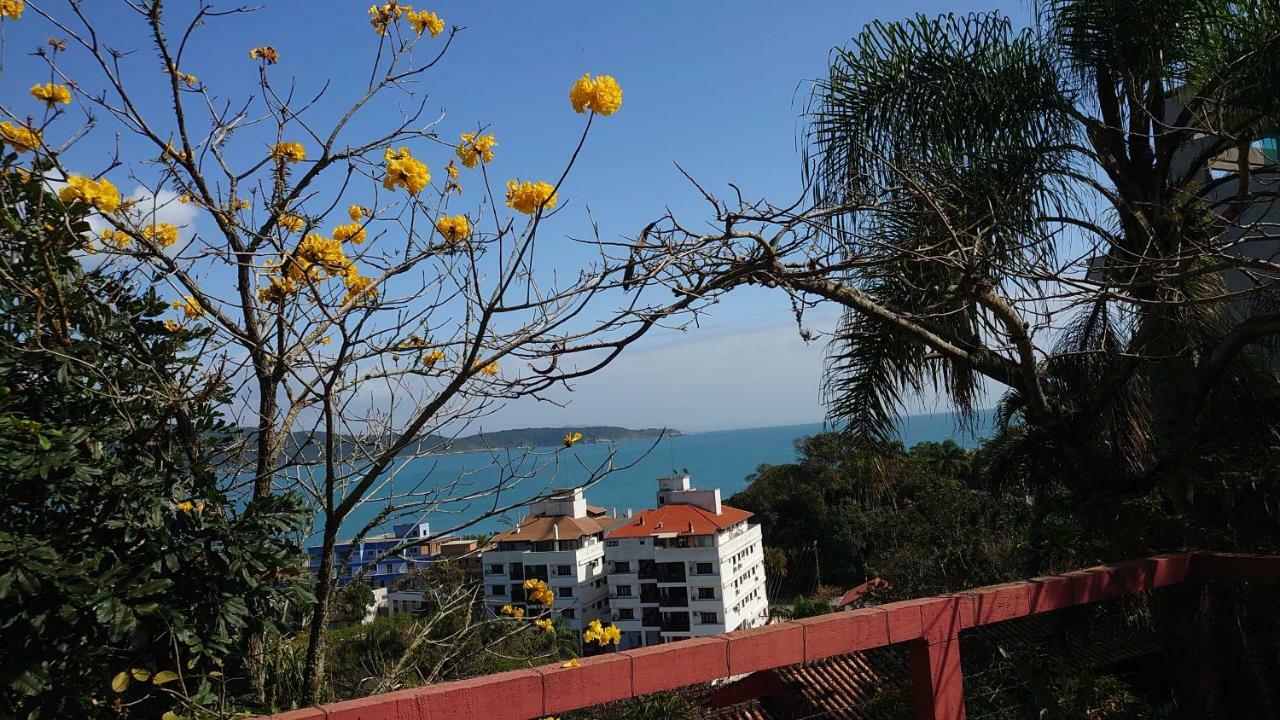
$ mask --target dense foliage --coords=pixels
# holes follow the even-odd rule
[[[125,278],[81,265],[82,234],[89,230],[81,202],[65,206],[24,173],[6,170],[0,180],[0,467],[6,501],[0,520],[0,681],[0,717],[155,717],[192,699],[210,704],[221,692],[248,693],[249,640],[271,629],[272,605],[306,599],[301,587],[280,585],[295,569],[300,550],[293,539],[305,519],[294,496],[278,494],[241,504],[228,496],[211,462],[225,429],[214,409],[222,391],[219,379],[193,377],[188,348],[200,340],[199,330],[169,330],[159,316],[168,308],[151,289],[140,293]]]
[[[944,592],[1025,575],[1028,568],[1027,530],[1031,514],[1024,495],[987,489],[978,470],[978,454],[951,442],[919,444],[908,450],[899,443],[882,442],[868,443],[840,433],[823,433],[798,442],[796,464],[760,467],[748,488],[728,500],[729,504],[754,512],[764,531],[765,545],[786,554],[787,577],[776,600],[813,591],[819,569],[822,583],[846,588],[876,577],[886,580],[897,598]]]

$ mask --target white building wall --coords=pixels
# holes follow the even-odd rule
[[[592,619],[606,619],[608,614],[608,592],[604,564],[604,543],[593,536],[582,540],[576,550],[541,551],[523,550],[489,550],[482,554],[486,606],[495,616],[503,605],[513,602],[510,592],[510,585],[523,585],[524,580],[533,576],[525,571],[520,579],[513,579],[511,567],[514,563],[524,567],[547,566],[546,581],[555,593],[557,598],[553,608],[558,616],[563,616],[566,609],[575,616],[567,621],[579,634]],[[498,574],[493,571],[495,565],[502,565],[502,571]],[[561,574],[561,568],[567,568],[569,573]],[[501,592],[495,592],[496,586],[501,586]]]

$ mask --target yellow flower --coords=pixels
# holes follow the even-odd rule
[[[331,344],[332,340],[331,336],[324,336],[318,339],[318,344],[327,346]]]
[[[302,229],[305,224],[305,220],[300,216],[292,213],[284,212],[279,215],[277,219],[278,225],[292,232],[296,232]]]
[[[189,87],[195,87],[199,82],[197,77],[192,74],[180,72],[176,73],[179,80]]]
[[[177,300],[172,303],[172,308],[182,310],[187,319],[197,319],[204,314],[204,309],[193,296],[184,296],[182,300]]]
[[[236,199],[231,204],[233,211],[248,210],[251,206],[249,199]]]
[[[466,239],[470,235],[471,230],[468,218],[464,215],[457,215],[451,217],[443,216],[438,219],[435,224],[436,228],[446,239],[449,243],[455,243]]]
[[[357,245],[363,243],[366,238],[366,230],[357,222],[336,226],[333,232],[334,239],[340,242],[349,240]]]
[[[175,503],[174,507],[185,514],[189,514],[194,510],[195,506],[191,501],[184,501]]]
[[[424,354],[421,359],[422,363],[427,367],[430,368],[446,358],[442,350],[436,349]]]
[[[542,208],[551,209],[555,207],[558,198],[553,186],[544,181],[532,182],[520,182],[516,180],[509,180],[507,184],[506,201],[507,206],[526,214],[533,214]]]
[[[402,16],[403,10],[395,0],[392,1],[382,5],[374,5],[369,8],[370,22],[371,25],[379,35],[385,35],[389,25]]]
[[[604,628],[599,620],[595,619],[590,622],[583,634],[583,638],[584,642],[595,642],[603,648],[610,644],[620,644],[620,631],[614,624]]]
[[[364,217],[373,218],[373,212],[368,208],[355,204],[349,205],[348,212],[349,216],[352,222],[358,222]]]
[[[386,176],[383,182],[384,189],[392,190],[397,186],[402,186],[411,194],[416,195],[429,183],[431,178],[429,168],[411,155],[408,148],[402,147],[398,150],[388,147],[384,154],[384,158],[386,162]]]
[[[294,280],[286,276],[269,276],[269,285],[259,288],[257,296],[261,302],[281,303],[288,297],[297,293],[298,287]]]
[[[33,97],[44,102],[51,107],[59,103],[64,104],[70,104],[72,100],[71,94],[68,88],[63,85],[50,82],[43,85],[37,84],[31,87],[30,92]]]
[[[534,625],[541,629],[546,633],[550,634],[554,634],[555,631],[554,624],[550,619],[539,619],[534,621]]]
[[[563,443],[566,448],[572,447],[575,444],[583,439],[583,434],[579,432],[565,433]]]
[[[262,59],[268,64],[276,64],[279,60],[279,55],[275,48],[271,46],[262,46],[253,48],[249,52],[250,59]]]
[[[13,19],[16,20],[20,18],[25,8],[23,0],[0,0],[0,17]]]
[[[164,247],[168,247],[177,242],[179,234],[178,228],[172,224],[168,223],[159,223],[157,224],[152,224],[143,229],[143,237],[148,240],[159,243]]]
[[[68,185],[60,190],[59,197],[65,204],[78,201],[89,205],[104,213],[114,213],[120,205],[120,193],[106,178],[97,181],[78,175],[73,175],[67,181]]]
[[[562,664],[562,668],[568,669],[579,668],[581,665],[579,658],[574,658]]]
[[[451,159],[449,163],[446,167],[446,171],[448,176],[451,180],[455,180],[459,177],[459,172],[455,164],[455,161]]]
[[[523,618],[525,614],[525,610],[520,607],[507,604],[500,609],[501,614],[517,618]]]
[[[322,236],[316,233],[306,235],[296,248],[293,261],[289,266],[288,274],[296,280],[300,280],[305,276],[316,279],[348,273],[351,266],[342,248],[340,241]]]
[[[301,143],[293,142],[283,142],[275,144],[271,149],[270,155],[277,160],[293,163],[301,161],[306,159],[306,153],[305,148]]]
[[[42,137],[40,131],[6,121],[0,123],[0,138],[5,143],[13,147],[13,149],[20,153],[33,151],[39,148],[42,141]]]
[[[499,366],[496,360],[486,364],[482,365],[477,360],[472,367],[473,370],[477,369],[486,376],[495,377],[499,374]],[[526,587],[528,587],[528,582],[526,582]]]
[[[344,304],[366,297],[372,299],[376,297],[376,290],[373,286],[373,279],[360,275],[353,265],[344,277],[347,293],[344,299]]]
[[[100,235],[103,242],[119,249],[125,248],[131,241],[131,236],[125,232],[108,228],[103,230]]]
[[[425,29],[429,31],[432,37],[439,36],[444,28],[444,22],[436,13],[429,11],[413,11],[411,8],[407,8],[407,18],[416,34],[421,36]]]
[[[181,161],[185,161],[189,158],[186,153],[176,148],[171,140],[167,142],[165,152],[167,157]]]
[[[488,163],[493,160],[494,154],[492,149],[498,144],[495,136],[491,133],[483,135],[476,133],[461,133],[460,142],[456,149],[456,154],[466,168],[474,168],[478,162]]]
[[[164,321],[164,325],[167,330],[171,332],[175,332],[181,327],[177,321],[171,319],[167,319]]]
[[[573,109],[580,114],[588,110],[604,116],[611,115],[622,106],[623,94],[619,84],[612,76],[602,75],[592,79],[590,74],[585,74],[572,85],[569,96]]]

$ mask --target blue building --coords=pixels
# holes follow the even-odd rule
[[[407,541],[431,537],[429,523],[394,525],[393,532],[367,537],[357,543],[339,541],[335,546],[333,561],[337,580],[340,585],[349,584],[360,571],[369,565],[363,579],[373,588],[388,588],[411,570],[426,568],[438,553],[442,539],[437,539],[423,544],[400,549],[393,553],[387,554]],[[321,545],[313,545],[306,548],[310,571],[318,574],[324,549]]]

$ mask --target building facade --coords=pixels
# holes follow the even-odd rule
[[[624,649],[760,626],[768,621],[768,603],[760,526],[748,523],[751,513],[721,504],[720,490],[696,490],[687,474],[660,479],[656,509],[643,511],[626,519],[605,535],[608,593],[612,619],[621,632]]]
[[[347,585],[366,567],[364,579],[373,589],[389,588],[411,570],[426,568],[440,551],[442,540],[435,540],[409,547],[399,547],[407,542],[431,537],[429,523],[394,525],[393,532],[368,537],[357,543],[342,541],[334,545],[333,564],[338,585]],[[319,573],[323,552],[321,544],[306,547],[309,569],[314,575]]]
[[[604,566],[604,535],[619,520],[607,516],[602,508],[587,505],[582,489],[576,489],[530,505],[528,515],[515,527],[494,536],[482,556],[485,603],[491,613],[497,614],[503,605],[527,607],[524,586],[526,579],[537,578],[548,583],[556,597],[553,609],[557,616],[564,619],[579,635],[590,621],[595,619],[608,620],[609,610],[608,586]]]

